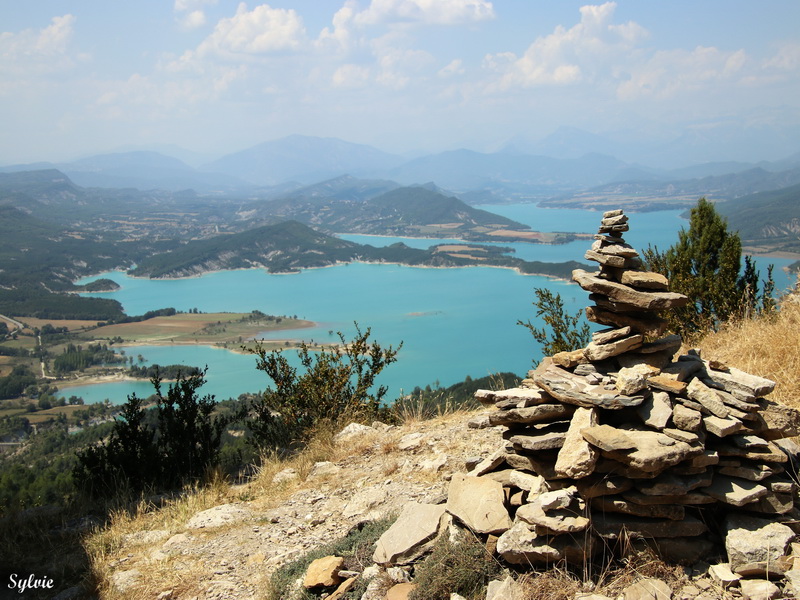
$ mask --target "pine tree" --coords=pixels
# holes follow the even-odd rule
[[[773,305],[771,295],[773,287],[770,268],[768,279],[759,293],[759,274],[749,256],[745,257],[745,268],[742,274],[742,247],[739,235],[728,231],[726,220],[718,214],[713,204],[702,197],[696,206],[691,209],[689,230],[681,229],[677,243],[664,252],[660,252],[657,247],[644,250],[644,257],[650,269],[666,276],[670,282],[670,290],[688,295],[691,301],[687,306],[672,311],[667,317],[673,330],[685,336],[716,328],[733,317],[747,316],[770,310]]]

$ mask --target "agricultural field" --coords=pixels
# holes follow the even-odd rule
[[[313,326],[313,322],[286,317],[276,317],[259,313],[180,313],[169,316],[161,316],[139,322],[114,324],[97,328],[79,336],[88,340],[121,340],[127,344],[194,344],[215,345],[234,344],[255,337],[259,334],[268,331],[296,329]]]

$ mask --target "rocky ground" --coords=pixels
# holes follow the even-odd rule
[[[159,509],[148,510],[133,518],[121,518],[88,541],[102,582],[101,597],[116,599],[264,599],[270,575],[278,568],[316,547],[343,537],[356,523],[396,515],[410,502],[437,504],[445,501],[453,474],[467,471],[466,465],[491,455],[501,442],[501,428],[468,429],[467,423],[476,413],[457,413],[445,417],[388,428],[354,428],[328,447],[329,460],[314,460],[291,467],[274,464],[251,483],[208,491]],[[615,580],[565,579],[562,571],[550,585],[548,595],[518,597],[563,598],[688,599],[775,598],[774,589],[745,591],[745,585],[726,580],[727,572],[701,561],[689,567],[671,567],[659,562],[649,564],[633,561],[629,569],[616,572]],[[486,599],[500,600],[531,592],[509,591],[508,583],[488,589]],[[361,570],[373,568],[371,560],[361,565]],[[540,576],[543,581],[555,577],[551,573]]]
[[[398,514],[406,502],[436,503],[444,501],[452,473],[466,470],[467,460],[491,454],[499,442],[498,430],[467,431],[468,413],[459,413],[448,417],[380,430],[362,428],[340,437],[331,451],[331,461],[319,461],[307,468],[287,468],[271,476],[265,472],[257,482],[231,488],[195,506],[189,503],[160,517],[156,510],[132,520],[121,519],[95,541],[113,550],[103,553],[96,570],[104,574],[105,597],[133,598],[260,599],[269,576],[279,566],[313,548],[343,537],[356,523]],[[193,512],[202,505],[215,504]]]

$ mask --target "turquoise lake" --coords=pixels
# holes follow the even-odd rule
[[[348,338],[354,333],[354,320],[364,329],[371,328],[373,338],[383,346],[403,344],[396,363],[387,368],[380,381],[389,387],[387,401],[418,386],[449,385],[470,376],[475,378],[506,370],[522,376],[542,354],[528,331],[515,323],[533,317],[533,289],[543,286],[561,294],[568,311],[574,313],[588,304],[588,294],[574,284],[543,277],[523,275],[509,269],[478,267],[443,269],[355,263],[289,274],[272,274],[256,269],[209,273],[200,277],[175,280],[134,279],[120,272],[101,273],[82,282],[106,276],[120,284],[121,290],[93,295],[117,299],[129,315],[165,307],[186,311],[194,307],[204,312],[248,312],[256,309],[273,315],[293,315],[316,322],[316,328],[279,332],[276,339],[301,339],[325,342],[337,339],[328,332],[342,331]],[[255,368],[255,357],[206,346],[133,346],[124,349],[131,356],[143,355],[145,363],[208,365],[207,382],[201,391],[223,399],[264,389],[271,381]],[[591,211],[544,209],[528,204],[481,207],[544,231],[594,232],[599,224],[600,213]],[[650,244],[664,249],[676,241],[678,229],[686,225],[677,211],[630,214],[631,231],[624,238],[640,251]],[[149,382],[122,382],[65,388],[61,396],[81,395],[87,402],[109,401],[119,405],[130,393],[148,397],[153,391]],[[581,241],[563,245],[507,244],[521,259],[553,262],[582,259],[589,242]],[[344,239],[380,246],[402,241],[410,246],[425,248],[445,240],[343,235]],[[769,263],[776,264],[775,278],[779,289],[789,286],[789,278],[781,268],[793,261],[776,259],[758,259],[763,276]]]

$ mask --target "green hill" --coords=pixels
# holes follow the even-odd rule
[[[780,189],[753,194],[718,204],[718,211],[728,219],[729,227],[734,230],[738,230],[744,244],[772,251],[800,252],[800,184]]]

